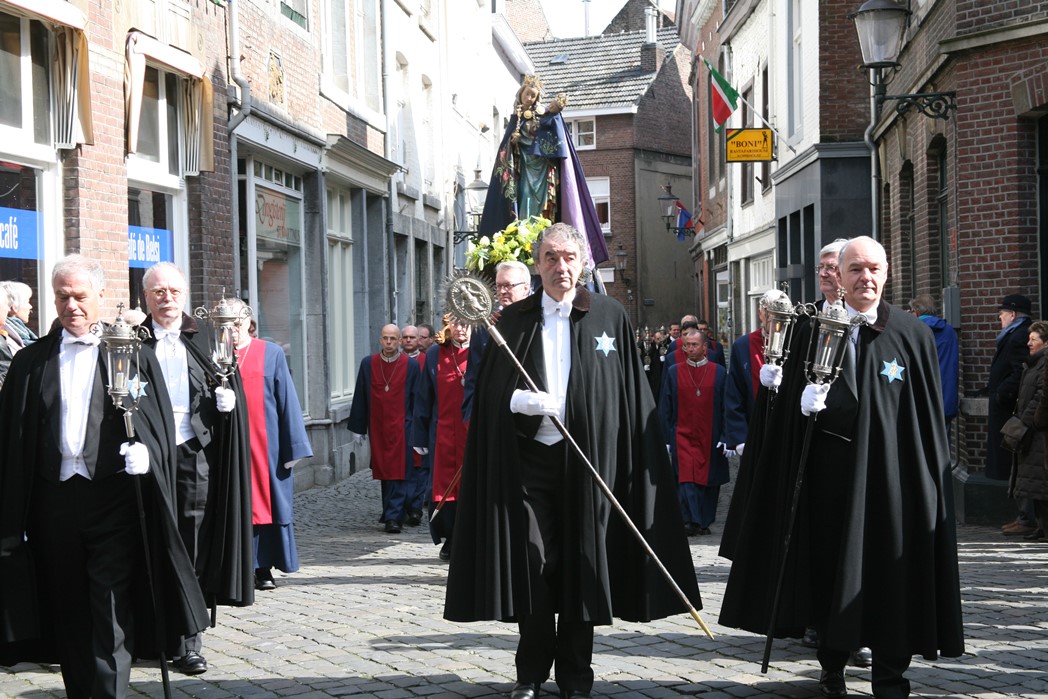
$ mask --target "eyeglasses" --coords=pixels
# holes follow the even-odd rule
[[[525,282],[518,282],[509,284],[505,283],[501,284],[496,284],[496,290],[500,292],[509,291],[517,286],[521,286],[525,285]]]
[[[827,274],[836,274],[839,269],[837,265],[829,264],[820,264],[815,267],[814,270],[817,274],[821,274],[825,272]]]
[[[170,295],[173,299],[177,300],[183,295],[184,291],[180,289],[170,288],[155,288],[146,290],[158,300],[163,299],[166,295]]]

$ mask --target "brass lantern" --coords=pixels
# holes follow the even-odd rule
[[[762,306],[768,317],[768,322],[764,336],[763,356],[765,364],[783,365],[787,358],[790,350],[790,341],[797,316],[797,311],[784,290],[780,296],[766,302],[762,299]]]
[[[840,298],[831,304],[827,303],[824,307],[814,318],[814,325],[809,346],[808,359],[806,366],[809,382],[819,384],[832,383],[840,373],[846,348],[845,342],[850,342],[850,334],[853,327],[866,323],[866,317],[860,313],[850,320],[842,302]]]

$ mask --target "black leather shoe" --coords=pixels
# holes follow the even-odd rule
[[[385,533],[401,533],[401,526],[399,522],[392,520],[387,520],[385,524]]]
[[[818,632],[813,628],[807,627],[804,632],[801,642],[803,646],[817,648],[818,646]]]
[[[450,551],[450,547],[449,542],[446,541],[441,548],[438,555],[440,561],[449,561],[451,556]]]
[[[851,664],[857,667],[866,668],[871,667],[873,658],[871,649],[867,647],[861,647],[850,654],[850,658]]]
[[[175,668],[184,674],[189,675],[197,675],[205,673],[208,669],[208,665],[206,659],[202,655],[195,651],[187,651],[185,656],[174,661]]]
[[[419,526],[421,522],[422,514],[421,510],[411,510],[409,514],[405,520],[405,525],[412,527]]]
[[[699,531],[698,525],[689,522],[684,525],[684,531],[687,536],[695,536]]]
[[[276,589],[276,584],[270,569],[256,569],[255,574],[255,589],[261,591],[266,591]]]
[[[830,697],[845,697],[847,694],[843,670],[833,670],[831,671],[823,670],[820,677],[819,688],[823,696]]]
[[[539,693],[539,684],[517,682],[512,689],[509,695],[509,699],[535,699]]]

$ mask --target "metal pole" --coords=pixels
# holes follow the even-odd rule
[[[870,108],[871,114],[870,123],[864,134],[864,140],[870,151],[871,163],[871,227],[870,236],[875,240],[879,240],[879,225],[880,213],[879,209],[880,181],[879,161],[876,142],[873,136],[879,117],[879,105],[886,91],[880,68],[870,68],[871,88]]]

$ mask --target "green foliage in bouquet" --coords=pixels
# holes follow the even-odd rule
[[[529,266],[533,266],[532,246],[540,231],[552,225],[551,220],[538,216],[532,216],[526,219],[513,221],[504,229],[490,236],[483,236],[476,240],[469,241],[466,254],[466,268],[473,271],[480,271],[504,261],[515,260]]]

